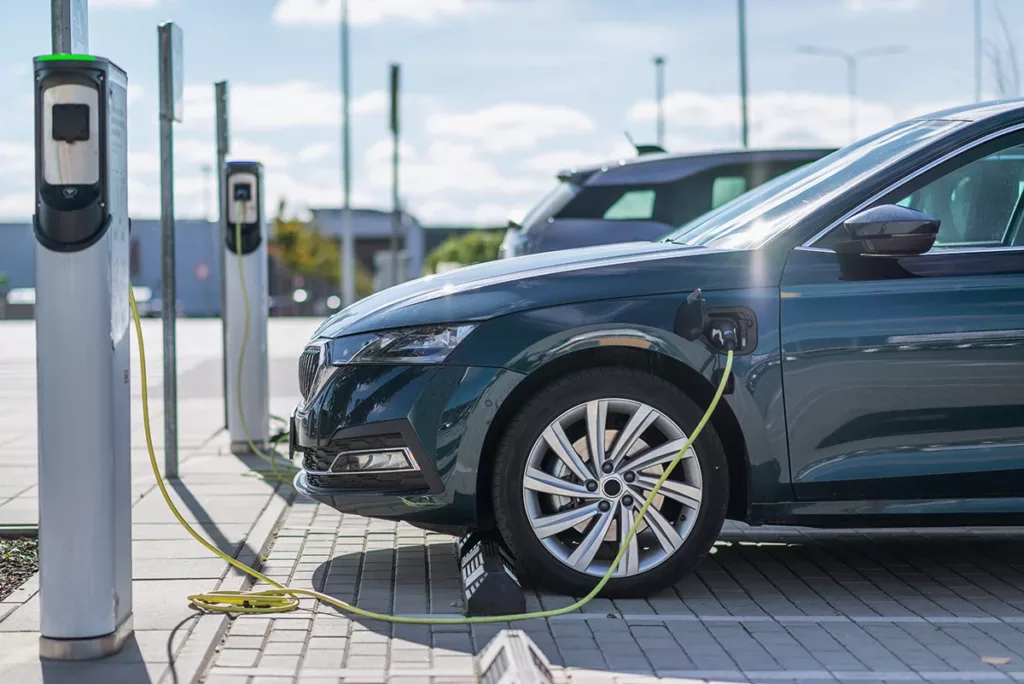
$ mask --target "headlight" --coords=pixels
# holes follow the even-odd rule
[[[448,356],[477,325],[474,324],[428,326],[337,338],[331,346],[330,359],[331,365],[375,363],[439,364],[443,362]]]

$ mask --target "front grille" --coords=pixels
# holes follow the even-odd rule
[[[304,350],[300,357],[298,371],[299,389],[304,400],[308,400],[318,368],[320,360],[320,351],[319,347],[311,347]]]

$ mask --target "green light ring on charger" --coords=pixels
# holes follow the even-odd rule
[[[90,55],[64,53],[57,54],[44,55],[34,58],[39,61],[96,61],[97,57]]]

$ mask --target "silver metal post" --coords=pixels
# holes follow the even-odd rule
[[[857,140],[857,127],[856,120],[857,116],[856,99],[856,82],[857,78],[856,63],[856,59],[851,56],[846,56],[847,67],[849,119],[850,141],[853,142]]]
[[[982,7],[981,0],[974,0],[974,50],[975,90],[974,94],[975,102],[980,102],[982,98]]]
[[[738,23],[739,45],[740,87],[741,113],[741,141],[744,148],[748,148],[749,142],[748,97],[747,64],[746,33],[746,21],[745,0],[738,0]]]
[[[180,119],[181,60],[181,33],[177,26],[169,22],[158,26],[160,107],[160,145],[162,305],[163,340],[164,436],[165,446],[164,475],[169,479],[178,477],[177,374],[176,367],[176,296],[173,158],[173,122]]]
[[[656,56],[653,60],[656,71],[656,92],[655,94],[657,114],[656,119],[656,144],[664,150],[665,121],[664,106],[664,72],[665,58],[661,56]]]
[[[88,54],[88,13],[87,0],[51,0],[52,53],[57,54]]]
[[[399,245],[401,229],[401,210],[399,188],[399,116],[398,106],[400,70],[400,65],[392,64],[390,70],[390,90],[391,96],[390,119],[390,126],[392,134],[392,198],[393,202],[392,223],[392,229],[390,245],[391,255],[391,285],[397,285],[404,280],[399,273]]]
[[[216,127],[218,220],[218,252],[220,256],[220,316],[222,324],[222,397],[224,401],[224,428],[228,428],[228,370],[226,310],[226,289],[227,267],[225,246],[227,226],[225,208],[226,204],[225,195],[225,181],[226,157],[229,151],[228,86],[226,80],[214,84],[215,89]]]
[[[341,230],[342,234],[341,246],[342,294],[343,306],[348,306],[356,301],[355,280],[354,229],[350,204],[351,190],[350,128],[349,47],[348,0],[342,0],[341,35],[340,34],[342,85],[342,140],[343,206]]]

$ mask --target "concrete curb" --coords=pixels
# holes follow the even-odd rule
[[[205,614],[200,617],[179,650],[174,662],[170,664],[157,681],[162,684],[196,684],[209,668],[229,628],[232,618],[227,615]],[[258,557],[268,553],[294,499],[294,492],[286,493],[287,501],[278,490],[273,493],[270,500],[245,539]],[[217,586],[215,590],[245,591],[252,587],[256,580],[227,565],[224,577]],[[258,558],[243,553],[236,560],[259,569]]]

